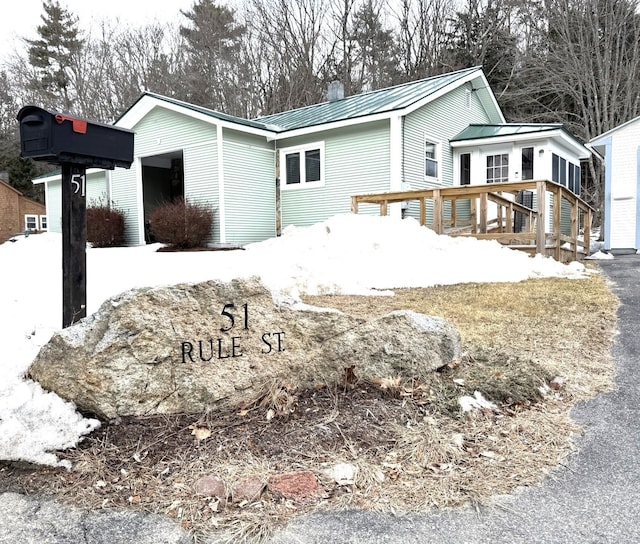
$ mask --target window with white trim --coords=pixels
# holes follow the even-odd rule
[[[427,137],[425,137],[424,149],[425,155],[425,178],[438,178],[439,170],[439,152],[438,143]]]
[[[320,142],[297,147],[285,148],[280,151],[280,163],[282,184],[281,188],[290,188],[308,185],[318,186],[324,184],[324,143]]]
[[[39,220],[40,218],[40,230],[46,231],[47,229],[48,231],[48,225],[47,216],[45,215],[40,215]]]
[[[507,182],[509,178],[509,154],[498,154],[496,155],[490,155],[486,157],[486,179],[487,183],[492,183]]]
[[[26,216],[25,214],[25,230],[28,231],[37,231],[38,229],[38,216],[36,215],[27,214]]]

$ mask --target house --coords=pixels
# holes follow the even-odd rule
[[[587,145],[599,155],[605,165],[604,204],[604,249],[609,250],[636,250],[640,248],[640,116],[639,116],[608,131],[590,140]]]
[[[7,177],[0,177],[0,243],[4,242],[16,234],[27,231],[36,231],[47,230],[47,218],[45,205],[25,197],[22,193],[13,187],[6,181]]]
[[[339,94],[323,103],[250,120],[238,118],[146,91],[116,122],[116,126],[136,131],[133,167],[111,171],[91,170],[87,172],[88,201],[100,197],[113,203],[126,214],[126,237],[128,244],[145,244],[147,217],[157,205],[177,197],[210,205],[215,213],[210,243],[242,245],[272,237],[289,225],[306,226],[350,210],[351,194],[451,186],[456,184],[493,183],[543,175],[579,192],[580,160],[590,153],[560,125],[508,125],[480,67],[475,67],[341,99]],[[60,175],[38,178],[34,183],[45,183],[51,229],[60,230]],[[392,206],[391,214],[418,217],[418,208],[400,204]],[[374,205],[363,213],[379,213]]]

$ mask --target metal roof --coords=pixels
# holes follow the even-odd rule
[[[404,109],[432,95],[455,82],[475,72],[481,73],[479,66],[465,69],[391,87],[364,93],[271,115],[260,117],[253,120],[265,124],[278,132],[303,128],[352,119]]]
[[[538,133],[559,130],[566,130],[562,124],[556,123],[552,124],[519,124],[475,125],[477,124],[470,125],[449,141],[460,141],[482,139],[528,134]]]

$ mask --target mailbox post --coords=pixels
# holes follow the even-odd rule
[[[19,112],[17,118],[20,124],[21,156],[61,166],[62,171],[63,303],[63,329],[86,316],[86,169],[90,167],[109,169],[117,167],[129,168],[133,160],[133,150],[134,136],[133,132],[108,125],[90,122],[63,114],[50,112],[35,106],[25,106]]]

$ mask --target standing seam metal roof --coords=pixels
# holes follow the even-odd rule
[[[278,133],[335,122],[364,117],[403,109],[430,96],[475,72],[481,73],[481,67],[473,67],[391,87],[359,94],[332,101],[325,102],[250,120],[226,114],[169,97],[146,91],[142,96],[149,96],[161,101],[173,104],[209,117],[249,127]],[[132,106],[117,119],[120,120],[134,106]]]
[[[566,131],[563,125],[559,123],[553,124],[517,124],[483,125],[474,124],[470,125],[450,140],[451,142],[458,141],[471,140],[523,134],[528,134],[544,132],[562,129]]]
[[[403,109],[433,94],[472,73],[481,71],[479,67],[473,67],[388,88],[364,93],[271,115],[260,117],[253,120],[274,127],[279,127],[279,131],[287,131],[351,119]]]

